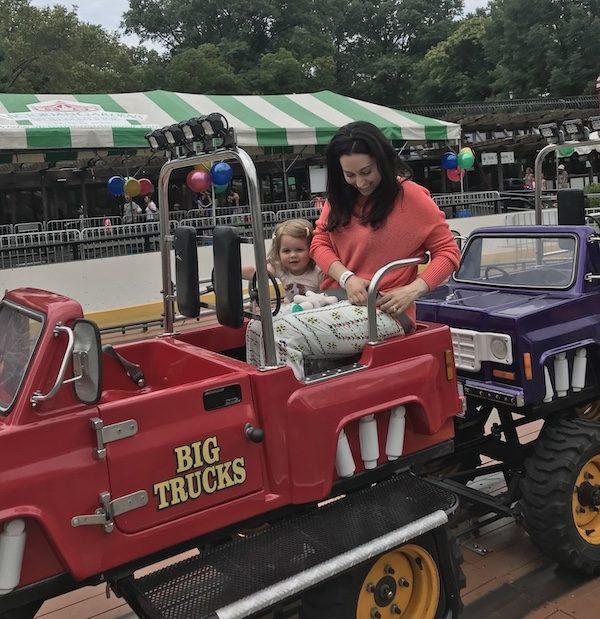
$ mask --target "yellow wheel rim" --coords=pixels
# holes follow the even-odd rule
[[[401,617],[405,619],[433,619],[437,613],[440,597],[440,579],[437,565],[427,550],[418,545],[406,545],[382,555],[371,568],[363,582],[357,604],[356,619],[397,619]]]
[[[600,501],[600,455],[599,453],[585,463],[579,473],[573,490],[572,509],[573,519],[579,535],[587,542],[594,545],[600,544]]]

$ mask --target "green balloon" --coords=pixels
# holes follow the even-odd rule
[[[469,170],[474,166],[475,158],[473,153],[469,151],[464,152],[459,152],[457,159],[458,159],[458,167],[465,170]]]
[[[567,147],[560,147],[558,150],[559,157],[569,157],[574,154],[575,150],[575,148],[570,146],[565,146]]]
[[[214,188],[215,194],[219,194],[222,193],[228,189],[229,184],[224,184],[226,185],[214,185]]]

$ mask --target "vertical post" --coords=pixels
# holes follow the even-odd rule
[[[503,191],[503,169],[501,161],[501,157],[500,153],[497,153],[498,157],[496,166],[497,166],[498,189],[498,191]]]
[[[283,149],[285,147],[282,147],[282,165],[283,177],[284,189],[285,201],[287,205],[289,202],[289,195],[287,177],[287,173],[285,155]]]
[[[43,218],[46,223],[50,218],[48,197],[47,178],[46,172],[41,175],[41,193],[43,212]]]
[[[83,210],[83,214],[86,219],[88,216],[88,203],[86,187],[85,180],[85,171],[80,178],[81,194]]]

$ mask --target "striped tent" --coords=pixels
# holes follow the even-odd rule
[[[455,124],[413,114],[325,91],[307,94],[267,95],[206,95],[158,91],[112,94],[80,95],[0,94],[0,151],[30,151],[145,148],[147,144],[143,136],[150,130],[211,112],[222,112],[236,130],[239,145],[243,147],[289,147],[327,144],[338,127],[355,120],[370,121],[382,129],[389,139],[405,141],[435,141],[456,140],[460,139],[460,126]]]

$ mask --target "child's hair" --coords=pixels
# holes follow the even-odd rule
[[[272,238],[272,244],[267,257],[267,262],[274,266],[279,266],[280,262],[279,255],[281,247],[281,239],[284,234],[299,239],[305,239],[309,247],[314,233],[313,225],[307,219],[298,218],[280,222],[276,226]],[[308,268],[314,267],[315,262],[311,259],[309,262]]]

